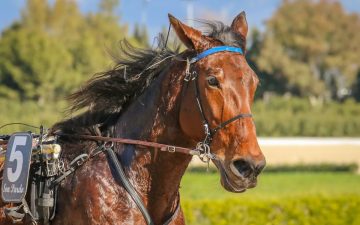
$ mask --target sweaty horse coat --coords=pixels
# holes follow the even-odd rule
[[[179,54],[166,48],[162,39],[157,50],[137,50],[126,44],[123,45],[123,53],[127,57],[119,59],[114,68],[97,76],[91,80],[79,91],[69,97],[73,103],[72,110],[87,109],[84,113],[59,123],[52,128],[53,133],[59,131],[70,134],[83,134],[119,137],[156,142],[192,148],[205,138],[203,122],[205,117],[210,130],[240,114],[251,114],[250,108],[258,81],[256,75],[247,64],[244,55],[231,52],[218,52],[198,61],[191,69],[197,72],[197,80],[188,84],[186,88],[184,79],[188,72],[187,60],[213,47],[224,45],[240,48],[245,52],[245,42],[248,29],[244,12],[237,16],[229,27],[219,23],[210,24],[211,30],[208,35],[204,35],[199,31],[182,23],[174,17],[169,16],[173,28],[180,39],[189,50]],[[101,154],[86,163],[60,185],[56,216],[52,224],[145,224],[144,219],[137,207],[114,174],[114,169],[105,154]],[[139,146],[115,144],[115,150],[128,178],[141,197],[155,224],[161,224],[171,218],[171,224],[184,224],[183,211],[178,210],[180,181],[191,159],[189,155],[174,153],[160,153],[157,149],[140,150]],[[219,159],[214,162],[221,174],[221,182],[225,189],[234,192],[241,192],[256,185],[256,178],[265,164],[264,158],[257,143],[255,127],[251,117],[244,117],[231,123],[213,135],[211,141],[211,152]],[[91,152],[99,144],[93,141],[78,140],[74,137],[59,138],[63,149],[62,158],[66,164],[82,152]],[[199,111],[194,85],[198,85],[198,97],[201,101],[203,113]],[[2,217],[0,224],[9,224],[6,219]]]

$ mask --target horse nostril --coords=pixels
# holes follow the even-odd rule
[[[267,161],[263,160],[255,167],[255,172],[256,176],[258,176],[264,168],[266,164],[266,162]]]
[[[250,177],[254,170],[252,166],[248,161],[243,159],[238,159],[240,160],[233,161],[233,164],[237,171],[244,177]]]

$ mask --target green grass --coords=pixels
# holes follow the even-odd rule
[[[266,173],[262,174],[257,187],[240,194],[229,193],[221,187],[218,173],[209,173],[189,172],[184,176],[181,187],[182,201],[182,207],[184,211],[187,224],[196,225],[293,225],[356,225],[360,224],[360,176],[355,174],[347,173],[318,173],[297,173],[293,172],[281,173]]]
[[[187,200],[214,199],[234,198],[243,199],[264,199],[287,198],[314,195],[327,195],[331,196],[347,194],[355,194],[360,196],[360,175],[348,173],[266,173],[266,172],[260,175],[258,185],[256,188],[248,190],[244,193],[238,194],[225,191],[220,184],[220,177],[219,173],[201,173],[187,172],[183,178],[181,185],[181,189],[182,199]]]

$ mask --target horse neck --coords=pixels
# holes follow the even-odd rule
[[[190,147],[192,143],[188,140],[180,129],[178,120],[179,106],[181,102],[181,90],[183,83],[184,72],[178,72],[184,69],[183,63],[178,63],[172,65],[170,70],[164,72],[153,83],[144,94],[137,99],[124,113],[116,124],[115,131],[117,136],[135,139],[146,140],[160,143]],[[128,175],[138,192],[142,195],[144,202],[151,214],[155,223],[160,223],[174,211],[178,203],[178,192],[181,179],[191,159],[191,156],[179,153],[174,153],[160,152],[160,150],[138,148],[138,146],[121,146],[118,150],[118,156]]]

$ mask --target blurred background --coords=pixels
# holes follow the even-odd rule
[[[120,1],[116,0],[13,0],[0,2],[0,126],[12,122],[22,122],[49,127],[55,122],[64,118],[67,104],[64,97],[76,89],[94,74],[108,69],[112,64],[111,57],[120,41],[125,38],[137,47],[152,48],[158,33],[166,33],[168,28],[167,13],[171,13],[189,25],[202,29],[198,19],[218,20],[230,25],[233,18],[243,10],[246,12],[250,30],[248,35],[247,60],[259,77],[260,83],[252,110],[254,114],[260,145],[269,163],[259,180],[258,187],[241,194],[231,194],[222,189],[215,169],[211,165],[207,173],[205,166],[194,160],[184,178],[181,189],[183,206],[188,224],[354,224],[360,224],[360,101],[360,0],[354,0],[222,0],[175,0],[171,1],[149,0]],[[0,135],[31,129],[18,125],[0,128]],[[176,39],[175,34],[170,34],[170,44]]]

